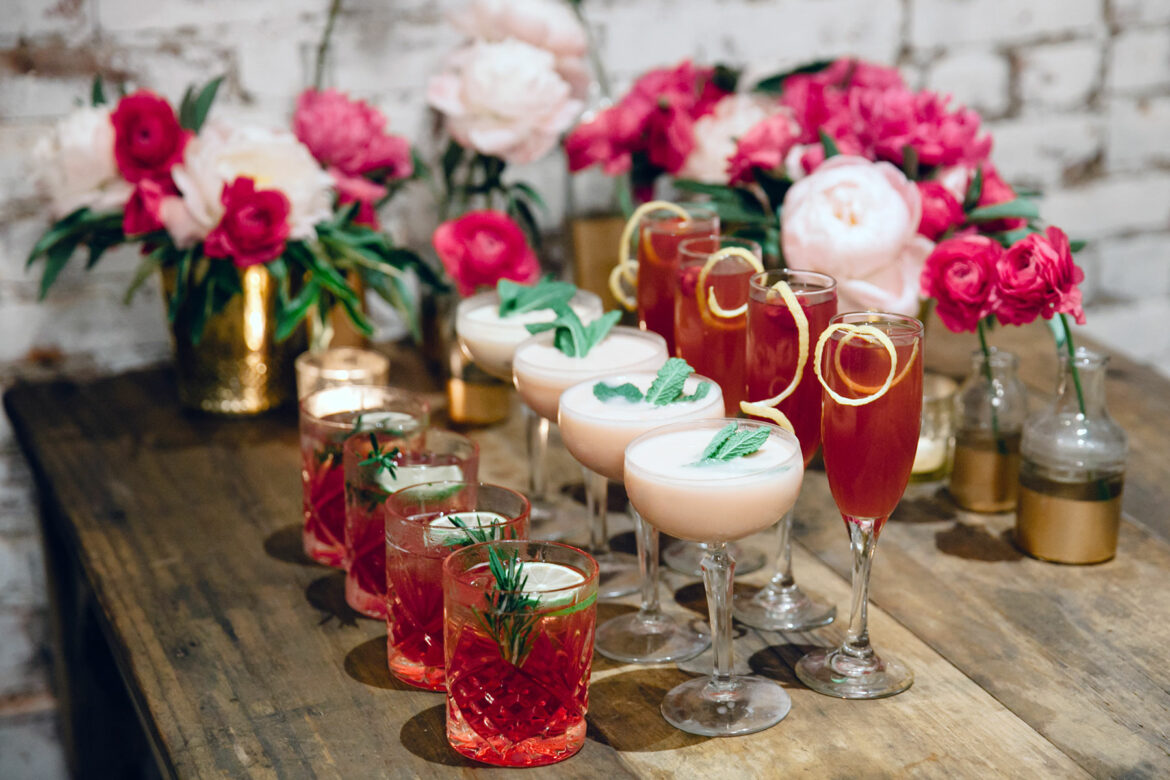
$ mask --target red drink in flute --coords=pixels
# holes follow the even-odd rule
[[[746,388],[745,374],[747,331],[747,314],[726,318],[719,316],[708,307],[709,290],[714,290],[717,301],[723,309],[732,310],[747,304],[751,278],[757,271],[742,258],[732,256],[721,259],[709,270],[700,290],[699,277],[711,255],[729,246],[747,250],[762,262],[762,250],[755,241],[725,237],[689,238],[680,244],[680,265],[676,275],[676,294],[674,305],[675,355],[684,359],[700,374],[715,380],[721,387],[727,416],[737,416]]]
[[[355,432],[386,431],[402,438],[412,439],[421,435],[429,422],[429,406],[422,398],[410,392],[387,387],[348,385],[332,387],[313,392],[300,401],[299,428],[304,523],[303,534],[304,550],[309,557],[325,565],[341,568],[345,565],[345,511],[343,445]]]
[[[444,596],[446,616],[447,732],[449,744],[462,755],[489,764],[513,767],[537,766],[565,760],[584,745],[596,610],[598,568],[591,556],[576,548],[548,542],[499,542],[471,546],[453,553],[444,564]]]
[[[442,571],[443,560],[455,549],[485,540],[526,538],[530,506],[525,496],[501,486],[461,482],[434,482],[404,488],[392,494],[386,501],[386,557],[388,653],[389,670],[401,681],[430,690],[444,690],[444,625]]]
[[[676,215],[664,216],[664,212],[644,218],[639,227],[637,248],[638,264],[637,306],[640,328],[660,334],[667,342],[668,354],[675,355],[674,334],[674,302],[676,286],[675,274],[680,263],[679,244],[688,238],[718,235],[719,217],[709,208],[684,205],[684,209],[691,215],[691,219],[685,221]]]

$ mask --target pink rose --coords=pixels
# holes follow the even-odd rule
[[[992,313],[996,300],[996,283],[997,265],[1003,254],[1003,249],[997,242],[984,236],[969,236],[960,238],[953,238],[938,244],[927,259],[921,277],[921,294],[925,297],[932,297],[937,301],[936,311],[944,325],[953,332],[975,331],[980,320]]]
[[[983,166],[982,175],[983,179],[982,188],[977,205],[981,207],[994,205],[1009,202],[1016,198],[1016,193],[1012,187],[1003,180],[994,166],[988,163]],[[1023,228],[1028,222],[1022,218],[1007,218],[981,224],[982,229],[989,232],[1009,231]]]
[[[535,282],[540,274],[539,261],[529,245],[521,228],[503,212],[492,210],[471,211],[461,217],[442,223],[433,234],[432,243],[444,267],[455,283],[460,295],[469,296],[482,286],[495,286],[500,279],[508,279],[523,283]]]
[[[178,197],[178,191],[169,179],[164,184],[149,178],[140,180],[125,207],[122,229],[125,235],[131,237],[149,233],[163,228],[162,213],[162,203],[166,197]]]
[[[239,177],[224,188],[221,197],[224,212],[220,222],[208,235],[203,249],[209,257],[230,258],[237,267],[242,268],[271,261],[283,253],[290,230],[290,201],[280,190],[257,190],[251,178]]]
[[[922,201],[922,218],[918,227],[918,232],[931,240],[938,240],[946,231],[963,223],[965,215],[961,204],[942,182],[932,180],[917,182]]]
[[[140,90],[121,98],[110,116],[115,132],[114,154],[119,169],[126,180],[134,184],[145,178],[168,179],[171,168],[182,160],[184,149],[192,134],[181,127],[170,104],[164,99],[146,90]]]
[[[1022,325],[1032,322],[1040,315],[1049,320],[1057,313],[1071,314],[1078,324],[1084,324],[1085,318],[1082,306],[1082,294],[1077,285],[1084,280],[1084,272],[1074,262],[1066,234],[1057,227],[1049,227],[1044,234],[1031,234],[1019,240],[1000,257],[997,263],[998,278],[996,316],[1002,324]]]
[[[981,163],[989,156],[992,138],[987,133],[980,137],[981,120],[977,112],[964,108],[952,111],[947,108],[950,98],[928,91],[914,92],[902,86],[882,89],[858,89],[850,92],[850,109],[855,118],[854,126],[865,145],[873,150],[875,157],[902,165],[904,147],[909,146],[915,150],[921,164],[929,166],[948,166],[962,163],[971,166]]]
[[[363,101],[352,100],[343,93],[332,89],[321,91],[307,89],[299,96],[292,123],[294,133],[324,167],[334,169],[347,176],[371,175],[378,180],[394,180],[409,177],[414,170],[409,142],[404,138],[385,133],[387,121],[383,114]]]
[[[919,189],[891,164],[842,155],[826,161],[808,176],[795,183],[786,194],[781,213],[781,239],[784,258],[789,268],[819,271],[838,279],[839,311],[874,309],[910,314],[917,311],[920,273],[934,243],[916,233],[922,215]]]

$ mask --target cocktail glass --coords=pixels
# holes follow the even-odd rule
[[[340,347],[314,352],[304,352],[296,358],[295,367],[298,400],[322,388],[340,385],[384,385],[389,382],[390,359],[385,355],[372,350],[349,347]]]
[[[536,414],[548,420],[556,420],[561,395],[566,389],[584,381],[623,372],[657,371],[668,358],[665,340],[657,334],[618,325],[584,357],[569,357],[553,346],[554,331],[541,333],[523,342],[516,350],[513,363],[514,383],[521,397]],[[584,467],[587,514],[590,519],[590,539],[586,550],[597,559],[601,572],[598,590],[601,598],[612,598],[636,592],[641,582],[636,557],[608,549],[608,483],[607,478]]]
[[[727,542],[766,529],[795,504],[804,473],[797,437],[772,424],[746,420],[717,419],[683,422],[654,429],[630,442],[625,455],[625,484],[632,504],[648,523],[677,537],[709,543],[702,565],[713,637],[714,670],[710,678],[687,681],[668,692],[661,706],[666,721],[686,732],[709,736],[729,736],[755,732],[772,726],[786,716],[792,703],[779,683],[754,676],[732,674],[731,600],[734,563],[727,551]],[[724,462],[698,463],[701,454],[718,431],[733,421],[743,429],[768,429],[769,435],[756,453]]]
[[[491,539],[517,539],[527,537],[529,502],[521,493],[500,486],[461,481],[421,483],[395,491],[386,501],[387,650],[390,671],[401,681],[430,690],[444,690],[444,629],[442,567],[445,558],[460,547]]]
[[[653,428],[678,421],[720,417],[723,413],[723,402],[718,384],[705,377],[693,375],[685,381],[682,393],[693,394],[703,382],[711,386],[708,394],[701,399],[658,406],[646,401],[633,402],[622,399],[599,400],[592,390],[599,381],[615,387],[629,382],[645,393],[657,374],[645,372],[613,375],[575,385],[561,394],[559,423],[565,447],[585,467],[609,480],[623,483],[625,450],[630,441]],[[686,622],[662,612],[659,599],[658,555],[659,535],[657,528],[645,522],[634,512],[639,568],[642,576],[641,605],[637,612],[612,618],[598,627],[595,648],[604,656],[623,662],[652,663],[680,660],[696,655],[710,644],[709,634],[694,629]]]
[[[777,407],[791,422],[800,441],[805,468],[811,462],[821,442],[821,387],[814,373],[812,354],[818,339],[837,309],[836,282],[832,277],[814,272],[785,269],[768,271],[752,276],[748,314],[747,347],[748,357],[747,386],[749,400],[757,401],[775,397],[789,386],[798,367],[799,347],[798,326],[782,297],[772,287],[782,280],[791,289],[807,321],[807,341],[808,349],[799,384]],[[777,523],[778,551],[774,574],[767,585],[751,596],[736,596],[734,616],[745,624],[768,630],[804,630],[832,623],[837,609],[818,595],[805,593],[796,583],[792,571],[791,536],[794,517],[790,511]]]
[[[551,310],[545,309],[504,317],[498,314],[500,300],[497,292],[493,290],[471,296],[461,301],[456,310],[455,327],[460,346],[465,355],[487,373],[508,382],[512,382],[512,360],[516,347],[531,336],[526,328],[527,324],[550,321],[557,315]],[[529,462],[529,497],[532,503],[532,534],[534,538],[551,539],[563,538],[571,532],[571,526],[557,514],[550,500],[546,466],[551,422],[525,407],[526,442]],[[602,300],[595,294],[579,289],[568,304],[582,321],[588,322],[601,316],[603,312]]]
[[[351,437],[343,446],[346,506],[345,542],[346,546],[346,601],[353,609],[370,617],[386,620],[386,559],[385,536],[386,500],[394,490],[425,482],[446,481],[477,482],[479,447],[472,439],[451,431],[430,428],[425,433],[425,440],[407,441],[388,433],[373,433]]]
[[[582,747],[587,733],[586,716],[596,614],[598,566],[591,556],[575,548],[551,542],[500,541],[474,545],[453,552],[444,563],[444,587],[448,741],[458,753],[478,761],[501,766],[524,767],[554,763],[570,757]],[[520,586],[500,589],[500,581]],[[501,580],[493,571],[493,563],[504,576]]]
[[[680,262],[679,243],[688,238],[718,235],[719,229],[719,216],[706,205],[681,204],[690,216],[687,220],[668,212],[653,213],[642,220],[639,226],[637,245],[638,268],[637,297],[637,309],[640,328],[659,334],[666,340],[669,354],[675,355],[674,330],[674,301],[676,288],[675,275]]]
[[[896,658],[878,655],[871,646],[867,629],[867,609],[869,576],[877,538],[908,483],[919,437],[922,401],[922,324],[917,320],[903,315],[874,312],[855,312],[836,315],[829,325],[867,326],[883,333],[896,350],[895,364],[879,339],[863,332],[835,330],[827,340],[820,369],[826,381],[822,425],[825,468],[831,492],[846,524],[853,553],[851,614],[846,638],[839,648],[815,650],[804,656],[794,668],[800,680],[817,692],[844,698],[869,699],[892,695],[910,688],[914,674]],[[888,380],[888,391],[869,402],[851,406],[848,401],[877,397]]]
[[[345,561],[345,500],[342,444],[355,433],[382,431],[391,433],[417,445],[429,422],[429,406],[423,398],[411,392],[382,386],[343,385],[318,390],[301,399],[299,407],[299,430],[304,521],[303,542],[305,553],[314,560],[329,566],[343,568]]]

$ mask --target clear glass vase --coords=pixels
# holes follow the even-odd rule
[[[982,350],[972,351],[971,372],[955,395],[954,404],[956,429],[953,462],[949,490],[958,506],[969,511],[990,513],[1011,511],[1015,507],[1021,433],[1027,414],[1026,390],[1018,375],[1018,358],[1012,353],[991,348],[986,355]]]
[[[1128,447],[1126,434],[1107,412],[1105,390],[1107,357],[1078,347],[1075,360],[1076,372],[1071,371],[1068,359],[1062,360],[1056,400],[1052,406],[1028,418],[1023,429],[1016,536],[1021,549],[1036,558],[1063,563],[1094,563],[1111,559],[1116,551],[1125,467]]]

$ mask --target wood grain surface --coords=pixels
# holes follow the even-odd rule
[[[358,616],[344,605],[342,574],[311,563],[300,552],[300,495],[295,420],[288,412],[246,422],[180,414],[170,372],[156,369],[87,383],[58,382],[16,386],[4,401],[39,482],[50,521],[71,549],[99,608],[105,634],[165,774],[183,777],[438,777],[498,774],[460,758],[445,743],[443,697],[396,683],[385,668],[384,626]],[[875,702],[842,701],[813,693],[796,682],[791,667],[807,648],[840,640],[843,626],[800,635],[737,630],[737,665],[778,680],[793,696],[793,712],[776,728],[743,738],[709,739],[683,734],[663,722],[657,707],[666,690],[689,676],[674,666],[643,667],[595,659],[587,743],[579,756],[531,775],[565,777],[886,777],[1157,777],[1170,775],[1170,656],[1170,524],[1164,507],[1170,492],[1170,447],[1159,427],[1170,421],[1170,384],[1145,368],[1116,359],[1109,386],[1111,408],[1132,442],[1118,558],[1091,568],[1051,565],[1023,557],[1009,541],[1012,516],[959,513],[938,485],[912,487],[882,536],[874,569],[870,629],[877,649],[899,655],[916,673],[908,693]],[[796,578],[847,610],[850,551],[822,473],[810,471],[797,511]],[[526,473],[518,413],[505,426],[471,432],[482,443],[482,478],[521,487]],[[1025,382],[1041,397],[1056,380],[1051,343],[1043,329],[997,332],[996,342],[1021,354]],[[956,377],[965,374],[971,341],[932,330],[927,363]],[[697,580],[670,573],[668,607],[698,619],[706,606]],[[436,390],[408,350],[394,354],[397,382],[427,392]],[[561,452],[552,466],[570,494],[579,478],[570,458]],[[600,605],[599,620],[632,609],[633,599]],[[736,584],[744,588],[766,581],[759,571]]]

